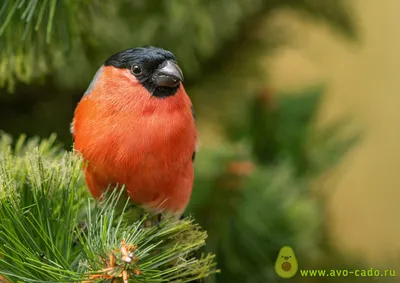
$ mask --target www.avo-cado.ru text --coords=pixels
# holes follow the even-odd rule
[[[396,277],[396,270],[388,269],[390,270],[381,270],[370,268],[371,269],[349,270],[338,270],[334,269],[328,270],[300,270],[300,276],[321,277],[345,277],[349,276],[364,277]]]

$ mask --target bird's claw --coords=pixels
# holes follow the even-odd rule
[[[161,229],[161,228],[160,224],[162,219],[162,215],[160,214],[155,215],[156,219],[150,219],[154,217],[144,214],[142,214],[141,217],[141,219],[144,219],[142,226],[142,228],[149,228],[155,226],[159,229]]]

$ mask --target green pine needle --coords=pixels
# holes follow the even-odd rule
[[[79,282],[87,280],[89,282],[110,282],[107,273],[119,279],[124,271],[129,274],[130,282],[186,282],[215,273],[214,255],[195,256],[195,252],[205,244],[207,234],[192,219],[176,220],[164,219],[159,225],[146,228],[143,217],[138,217],[133,214],[134,210],[128,207],[129,201],[124,198],[123,190],[112,190],[100,204],[89,197],[81,173],[81,159],[72,153],[55,150],[54,138],[40,142],[25,141],[25,137],[21,137],[13,147],[10,137],[3,135],[0,139],[0,274],[12,282]],[[131,262],[126,262],[122,257],[125,244],[128,250]],[[115,264],[110,263],[110,257],[115,257]],[[103,271],[110,266],[112,270]]]

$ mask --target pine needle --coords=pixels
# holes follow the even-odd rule
[[[214,256],[196,257],[190,254],[204,246],[207,235],[191,218],[179,221],[163,220],[158,227],[145,228],[143,224],[144,218],[136,215],[135,209],[128,209],[129,200],[125,198],[123,188],[116,190],[111,188],[103,202],[99,203],[89,197],[82,178],[80,157],[70,153],[55,149],[55,137],[42,141],[34,140],[26,141],[25,135],[19,138],[13,147],[10,137],[3,135],[0,139],[0,274],[11,282],[19,280],[27,283],[44,282],[105,282],[111,278],[127,277],[136,282],[188,282],[193,279],[205,277],[216,272],[215,267]]]

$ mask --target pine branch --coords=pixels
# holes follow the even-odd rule
[[[96,1],[68,1],[46,0],[4,0],[0,7],[0,87],[7,86],[10,92],[18,80],[27,83],[33,78],[37,77],[47,72],[50,68],[55,66],[52,62],[53,56],[58,56],[79,42],[79,36],[82,27],[79,23],[79,15],[83,14],[89,9],[89,4],[93,4]]]
[[[192,253],[204,245],[207,235],[192,219],[185,219],[180,221],[164,220],[157,226],[145,228],[143,224],[144,218],[134,218],[132,211],[126,208],[129,201],[122,198],[123,190],[113,190],[101,203],[89,198],[81,175],[81,158],[71,153],[52,150],[53,146],[52,141],[44,141],[32,150],[27,151],[33,144],[27,145],[21,138],[13,147],[7,135],[0,138],[0,274],[11,282],[109,282],[109,280],[129,280],[123,282],[189,282],[216,272],[214,258],[211,254],[195,258]]]

